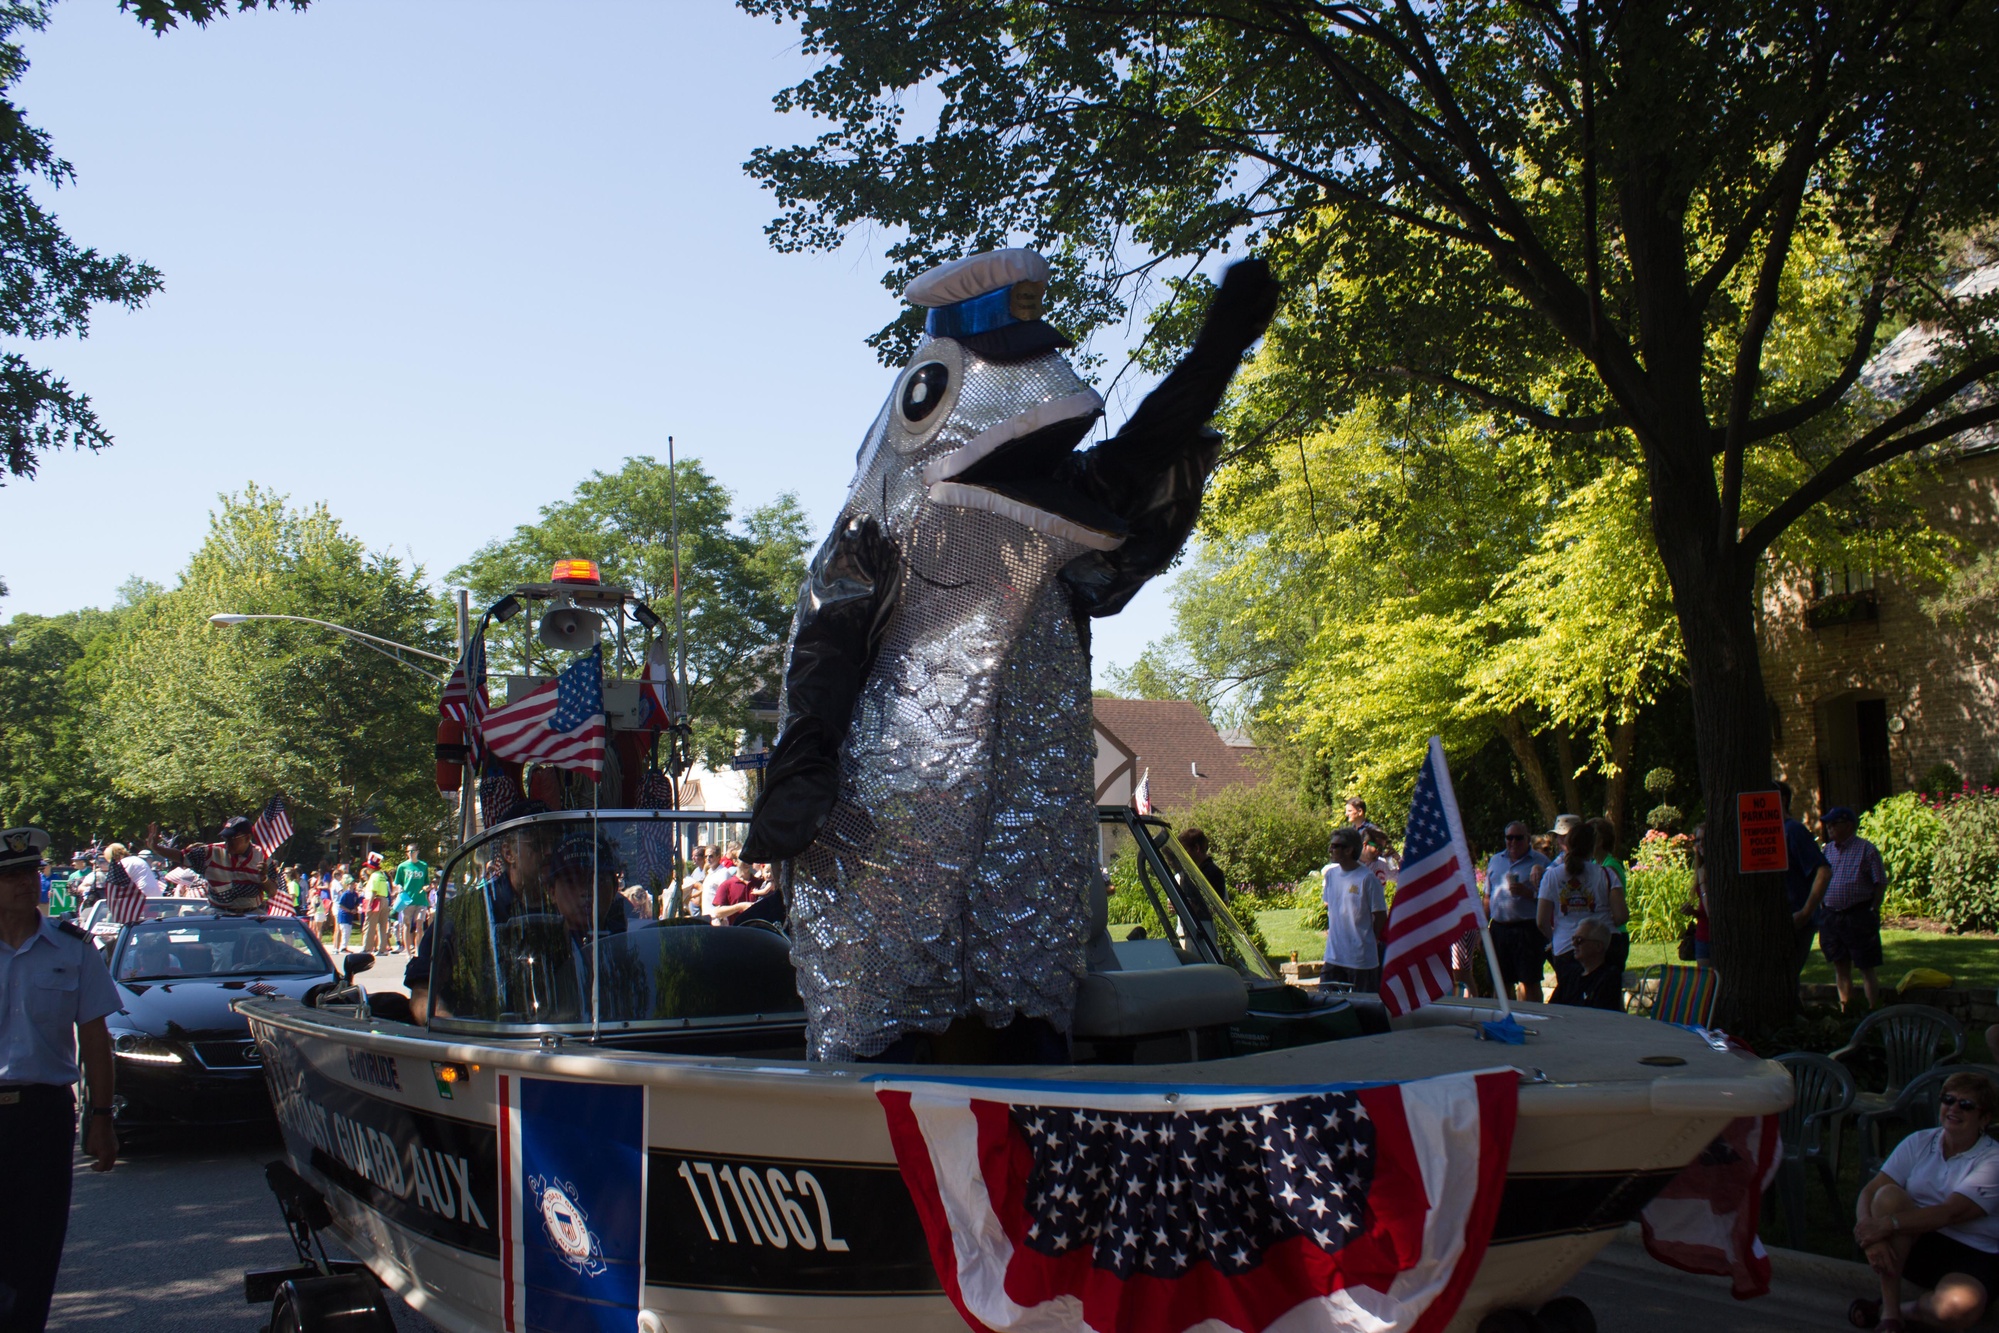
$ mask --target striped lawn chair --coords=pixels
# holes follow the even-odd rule
[[[1719,974],[1712,968],[1656,964],[1646,970],[1640,981],[1640,994],[1650,993],[1652,997],[1649,1016],[1655,1020],[1693,1026],[1710,1026],[1719,993]]]

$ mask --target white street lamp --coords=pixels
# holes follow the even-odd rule
[[[401,657],[399,653],[409,653],[448,665],[455,663],[453,658],[400,643],[334,623],[307,617],[273,614],[217,613],[209,617],[209,622],[218,627],[230,627],[250,621],[290,621],[318,626],[346,636],[416,672],[434,683],[445,684],[445,678],[434,674]]]

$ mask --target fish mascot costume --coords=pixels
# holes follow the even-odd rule
[[[1242,358],[1274,314],[1278,289],[1261,260],[1228,269],[1192,348],[1111,439],[1078,453],[1104,406],[1060,352],[1072,344],[1040,317],[1049,264],[1035,251],[1009,248],[934,267],[907,287],[904,299],[927,310],[926,333],[861,446],[851,490],[802,587],[786,660],[781,724],[743,853],[749,861],[792,861],[787,915],[813,1058],[1007,1063],[1061,1061],[1086,963],[1091,897],[1098,883],[1088,619],[1115,613],[1175,558],[1192,529],[1221,438],[1208,424]]]

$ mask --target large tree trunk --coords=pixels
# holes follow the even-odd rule
[[[1555,729],[1558,775],[1561,786],[1563,802],[1563,812],[1580,814],[1583,808],[1583,802],[1577,776],[1578,765],[1576,760],[1572,734],[1568,726],[1558,722]]]
[[[1553,791],[1522,709],[1516,707],[1501,720],[1501,731],[1521,768],[1530,791],[1539,809],[1542,828],[1551,828],[1558,811]]]
[[[1631,766],[1634,758],[1637,727],[1637,711],[1634,703],[1627,700],[1624,718],[1615,729],[1612,740],[1611,754],[1613,771],[1608,775],[1604,815],[1615,828],[1627,848],[1635,842],[1625,821],[1631,778]]]
[[[1685,647],[1693,704],[1695,737],[1706,816],[1704,844],[1713,940],[1713,961],[1722,981],[1718,1023],[1737,1032],[1766,1031],[1795,1015],[1797,1004],[1791,923],[1785,908],[1782,874],[1739,874],[1736,799],[1739,793],[1772,788],[1770,735],[1753,610],[1757,561],[1731,542],[1718,551],[1710,530],[1688,517],[1712,506],[1711,482],[1705,496],[1669,490],[1670,469],[1654,466],[1653,524],[1672,587]]]

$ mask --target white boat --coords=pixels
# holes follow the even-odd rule
[[[517,1231],[530,1218],[577,1242],[572,1264],[613,1268],[608,1304],[587,1312],[586,1325],[678,1333],[949,1330],[965,1326],[941,1288],[874,1089],[882,1076],[992,1076],[996,1070],[808,1062],[786,940],[777,928],[631,919],[580,934],[566,927],[558,870],[588,854],[601,882],[667,889],[676,851],[740,831],[747,817],[671,811],[564,811],[498,825],[459,852],[446,872],[428,1003],[402,1022],[349,996],[241,1001],[260,1043],[292,1170],[325,1202],[323,1217],[382,1284],[451,1333],[522,1328],[522,1296],[540,1280]],[[1493,1241],[1449,1329],[1472,1331],[1497,1312],[1537,1310],[1734,1117],[1780,1111],[1793,1095],[1782,1067],[1725,1051],[1691,1031],[1620,1014],[1518,1005],[1525,1046],[1477,1041],[1473,1019],[1491,1016],[1489,1002],[1437,1003],[1391,1022],[1372,997],[1326,995],[1284,984],[1154,818],[1106,808],[1099,820],[1135,840],[1152,920],[1103,930],[1075,1022],[1074,1063],[1003,1071],[1026,1080],[1204,1089],[1397,1081],[1512,1064],[1519,1072],[1518,1119]],[[601,1160],[627,1193],[619,1207],[640,1209],[642,1245],[635,1257],[591,1255],[592,1229],[563,1180],[521,1180],[517,1117],[530,1090],[553,1085],[598,1101],[577,1128],[602,1137]],[[300,1297],[273,1317],[276,1330],[332,1327]],[[272,1295],[270,1277],[250,1284],[253,1298]],[[1506,1314],[1487,1328],[1524,1326]]]

